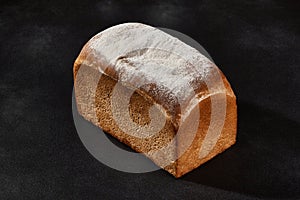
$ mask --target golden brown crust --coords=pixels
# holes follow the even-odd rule
[[[125,133],[120,128],[112,115],[111,95],[117,81],[105,75],[98,77],[95,70],[86,66],[82,67],[78,76],[77,75],[78,69],[82,66],[74,65],[74,74],[75,80],[74,84],[75,88],[75,95],[79,113],[87,120],[98,126],[106,132],[109,133],[120,141],[126,144],[136,151],[142,153],[146,153],[152,150],[156,150],[168,144],[174,137],[176,133],[175,129],[171,121],[168,118],[164,127],[158,133],[151,137],[144,139],[135,137]],[[142,125],[148,124],[150,120],[149,115],[149,108],[155,103],[146,98],[145,98],[135,91],[131,97],[129,110],[133,121]],[[91,80],[95,80],[96,78],[100,78],[95,89],[95,95],[93,95],[90,87],[87,83]],[[94,106],[84,105],[83,101],[79,100],[83,97],[83,99],[87,99],[90,96],[94,96]],[[176,165],[173,163],[167,166],[163,166],[171,173],[175,176],[175,171]],[[167,153],[171,160],[175,160],[176,153],[176,149],[172,149]],[[147,156],[157,164],[157,159],[159,158],[152,157],[148,154]],[[125,94],[126,92],[126,87],[123,87]],[[86,100],[90,103],[92,101]],[[90,114],[94,112],[95,115]],[[80,76],[82,72],[83,76]]]
[[[91,107],[83,109],[85,108],[82,104],[78,104],[79,96],[90,95],[86,93],[89,84],[84,84],[85,81],[87,83],[92,80],[98,78],[96,71],[88,66],[84,66],[85,70],[79,73],[84,73],[84,76],[78,77],[76,76],[78,71],[81,66],[76,63],[74,65],[74,81],[78,109],[81,115],[86,119],[90,121],[112,135],[138,152],[145,153],[151,150],[157,149],[165,145],[173,139],[176,133],[176,129],[171,122],[167,120],[167,124],[158,134],[153,137],[145,139],[137,138],[129,135],[123,132],[114,121],[111,112],[111,94],[116,82],[115,80],[105,75],[101,76],[97,84],[97,88],[95,94],[96,120],[88,114],[87,110],[91,109]],[[216,145],[209,155],[202,159],[199,159],[199,149],[206,133],[210,122],[211,108],[210,96],[199,103],[200,118],[200,122],[197,133],[191,146],[183,154],[179,159],[167,166],[163,166],[163,168],[176,177],[180,177],[186,173],[194,169],[231,146],[235,143],[236,135],[236,125],[237,117],[235,97],[227,95],[227,109],[224,128],[220,137]],[[131,114],[133,114],[133,121],[142,124],[147,124],[149,121],[148,110],[154,102],[148,101],[150,100],[135,92],[131,97],[130,110]],[[175,158],[180,151],[181,142],[186,140],[187,134],[182,135],[178,135],[177,142],[177,149],[172,152],[169,152],[170,156]],[[158,164],[155,157],[152,157],[146,154],[151,159]],[[186,123],[190,123],[194,119],[188,119]]]
[[[199,107],[200,117],[200,121],[197,133],[191,145],[177,161],[177,166],[176,177],[179,177],[192,170],[204,163],[225,150],[235,143],[236,139],[237,118],[236,105],[236,101],[235,97],[230,96],[226,95],[227,103],[226,116],[224,126],[221,134],[216,144],[212,150],[205,158],[201,159],[199,157],[199,153],[201,146],[210,124],[211,116],[211,99],[207,98],[200,102]],[[187,136],[185,133],[179,136],[178,148],[177,151],[181,150],[180,149],[180,145],[181,141],[185,141]]]

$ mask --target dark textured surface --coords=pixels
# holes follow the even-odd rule
[[[299,68],[300,39],[299,31],[300,17],[299,13],[300,7],[298,1],[276,1],[272,0],[250,1],[196,1],[189,3],[150,1],[140,3],[125,1],[63,1],[1,2],[0,19],[0,56],[1,60],[0,73],[0,199],[235,199],[258,198],[300,198],[300,155],[299,118],[300,89]],[[162,170],[144,174],[127,174],[110,169],[93,158],[84,147],[78,137],[73,123],[71,106],[72,82],[72,65],[80,50],[87,40],[96,33],[110,26],[126,21],[136,21],[180,31],[192,37],[204,46],[230,81],[238,99],[239,115],[237,144],[225,152],[179,180],[175,179]]]

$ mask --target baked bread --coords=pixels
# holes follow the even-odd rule
[[[176,177],[181,176],[209,160],[234,144],[236,140],[237,114],[236,98],[226,78],[216,65],[192,47],[156,28],[139,23],[125,23],[104,30],[89,40],[80,53],[74,64],[74,81],[75,95],[78,111],[86,119],[129,146],[136,151],[143,153],[159,166]]]

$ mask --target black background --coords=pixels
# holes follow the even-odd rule
[[[299,1],[256,0],[256,1],[225,0],[187,2],[181,1],[100,1],[15,1],[1,2],[0,29],[1,50],[0,83],[0,199],[211,199],[300,198],[300,160],[299,153],[300,137],[299,94],[300,90],[299,67],[300,39],[299,35],[300,13]],[[71,100],[73,83],[72,70],[73,63],[85,42],[95,34],[111,26],[123,22],[141,22],[154,26],[170,28],[189,35],[203,45],[229,80],[238,98],[238,136],[236,145],[192,172],[177,180],[163,170],[142,174],[131,174],[120,172],[105,166],[92,157],[82,144],[78,136],[72,119]]]

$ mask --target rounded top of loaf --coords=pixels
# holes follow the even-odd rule
[[[74,71],[75,75],[82,64],[97,69],[101,73],[106,75],[116,80],[125,86],[136,89],[137,92],[150,98],[155,102],[163,106],[168,114],[175,120],[185,116],[202,100],[218,93],[225,93],[228,95],[235,96],[227,80],[217,66],[197,50],[178,39],[156,28],[140,23],[126,23],[111,27],[99,33],[90,39],[83,48],[74,65]]]

